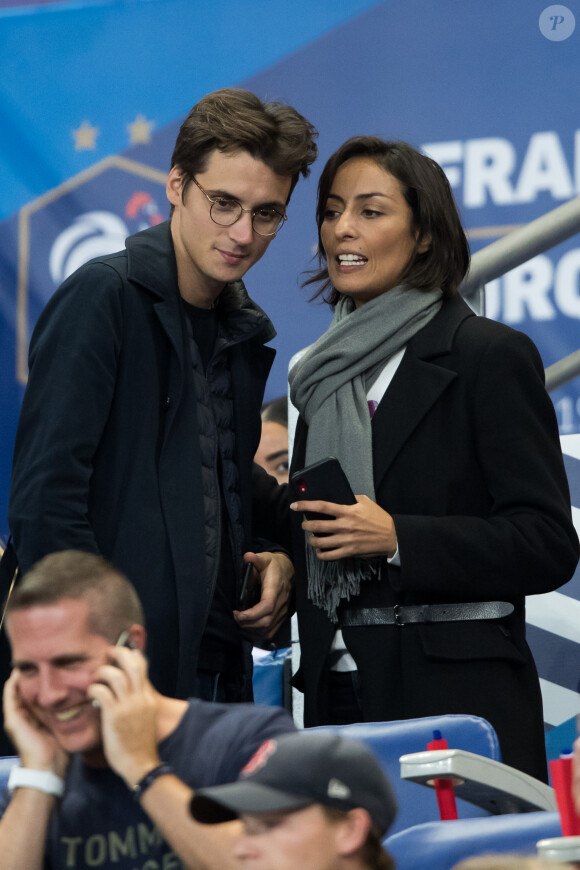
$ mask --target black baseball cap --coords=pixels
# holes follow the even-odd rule
[[[361,741],[329,732],[301,731],[282,735],[264,742],[247,764],[236,782],[197,790],[191,802],[191,813],[198,822],[211,824],[234,820],[240,815],[275,810],[297,810],[317,803],[345,811],[358,807],[366,809],[381,836],[385,834],[395,818],[397,807],[392,787],[374,755]]]

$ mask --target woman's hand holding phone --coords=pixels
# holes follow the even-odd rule
[[[339,461],[334,457],[329,457],[292,474],[291,483],[296,500],[291,506],[292,510],[304,512],[305,519],[301,527],[310,534],[309,542],[315,549],[318,558],[322,560],[335,560],[353,556],[385,555],[390,557],[396,552],[397,542],[394,524],[391,516],[365,495],[355,496]]]
[[[397,548],[396,531],[392,517],[366,495],[357,495],[355,505],[344,505],[323,501],[297,501],[290,506],[293,510],[327,515],[327,519],[305,519],[301,527],[310,534],[309,543],[316,551],[317,557],[325,562],[355,556],[366,556],[383,555],[389,557],[393,556]]]

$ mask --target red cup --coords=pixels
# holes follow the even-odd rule
[[[565,755],[549,762],[553,788],[555,792],[557,806],[560,817],[562,832],[563,836],[575,836],[580,835],[580,816],[576,813],[572,791],[572,756]]]

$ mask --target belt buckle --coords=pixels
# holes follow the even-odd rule
[[[394,611],[394,621],[395,625],[400,627],[405,625],[403,618],[401,614],[401,605],[396,604],[393,609]]]

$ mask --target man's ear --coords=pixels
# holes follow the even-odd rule
[[[182,193],[184,178],[184,174],[180,167],[176,166],[173,166],[169,173],[166,184],[166,192],[167,198],[171,205],[179,205],[182,201]]]
[[[341,856],[349,856],[360,850],[366,841],[372,826],[372,822],[369,814],[364,808],[354,808],[348,812],[344,820],[337,824],[338,829],[336,833],[336,846],[338,851]]]
[[[145,653],[146,645],[146,631],[145,627],[139,624],[133,624],[130,628],[128,633],[132,646],[137,649],[142,653]]]

